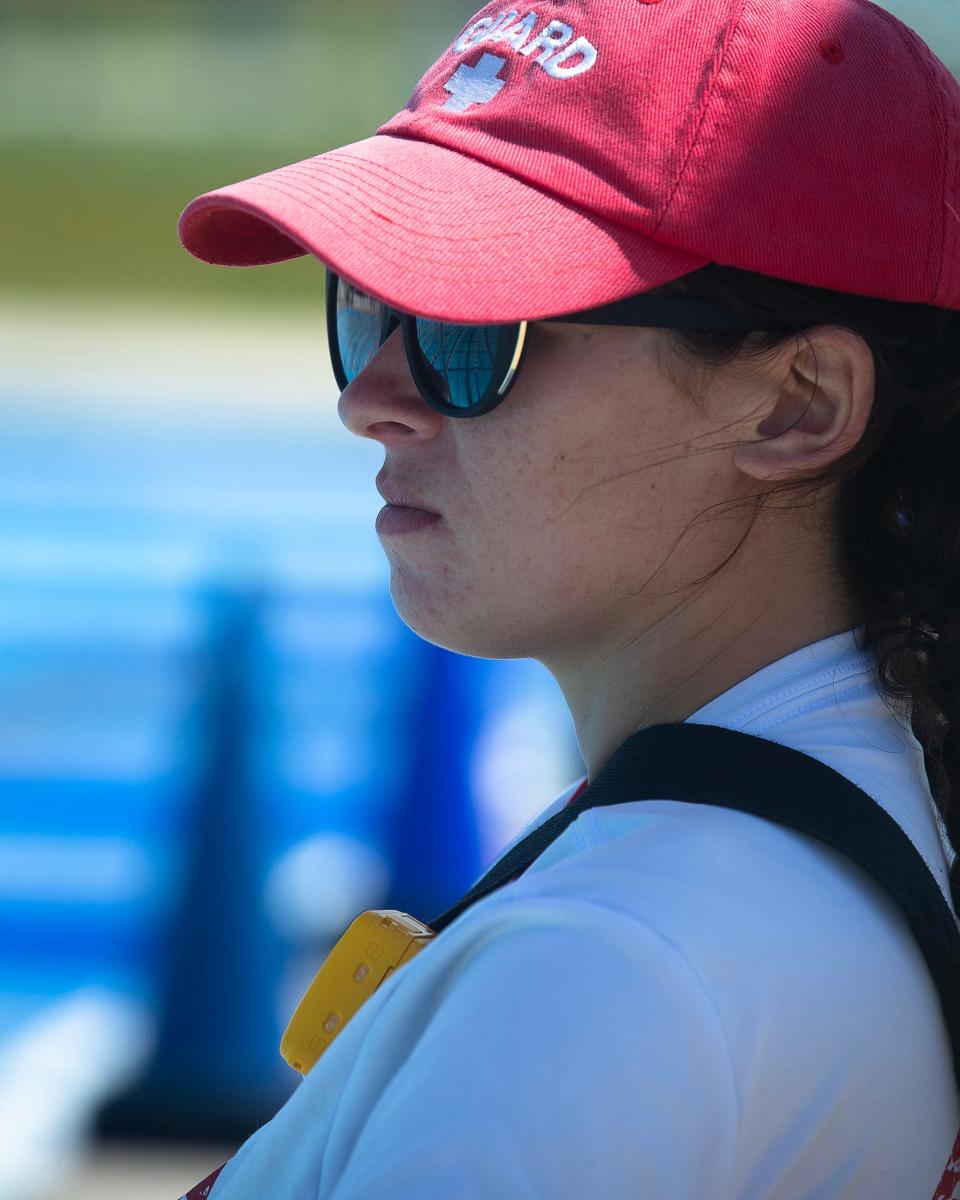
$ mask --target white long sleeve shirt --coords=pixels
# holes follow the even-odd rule
[[[378,990],[346,1027],[276,1116],[245,1143],[212,1185],[211,1200],[740,1200],[931,1200],[948,1159],[960,1122],[950,1043],[934,985],[908,925],[887,895],[845,857],[811,838],[739,811],[658,799],[585,811],[518,880],[473,905]],[[741,681],[687,719],[759,735],[814,756],[859,785],[902,825],[949,898],[946,857],[916,740],[884,705],[851,630],[797,650]],[[561,808],[584,781],[577,780],[527,827],[526,833]]]

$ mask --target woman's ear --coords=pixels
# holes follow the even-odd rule
[[[803,473],[812,473],[844,455],[856,445],[865,430],[873,404],[875,377],[873,355],[863,338],[842,326],[824,325],[806,331],[784,357],[778,358],[769,376],[769,401],[744,424],[744,437],[735,450],[735,464],[742,473],[761,480],[775,480]]]

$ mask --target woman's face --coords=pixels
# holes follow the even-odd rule
[[[352,433],[381,441],[386,451],[383,477],[418,496],[444,520],[419,532],[380,536],[391,567],[391,596],[401,619],[424,639],[459,653],[486,658],[527,657],[554,664],[611,649],[684,602],[683,594],[665,595],[716,567],[736,543],[738,524],[726,521],[695,528],[676,546],[686,526],[710,504],[732,496],[748,482],[733,468],[732,453],[709,449],[731,437],[720,419],[706,417],[661,369],[662,330],[532,323],[524,365],[511,392],[495,410],[477,418],[452,419],[431,409],[419,396],[406,364],[399,330],[341,396],[339,416]]]

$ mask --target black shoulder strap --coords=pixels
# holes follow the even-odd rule
[[[809,755],[764,738],[712,725],[673,723],[654,726],[635,733],[619,747],[577,801],[552,816],[509,851],[454,907],[428,923],[438,933],[471,905],[524,870],[585,810],[592,807],[654,799],[668,799],[738,809],[807,834],[845,854],[884,888],[903,913],[924,956],[938,991],[952,1043],[955,1072],[960,1087],[960,930],[938,884],[923,859],[896,821],[867,794],[838,772]]]

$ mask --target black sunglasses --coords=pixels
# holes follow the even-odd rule
[[[477,417],[490,411],[502,401],[517,379],[527,340],[529,322],[493,325],[453,323],[422,318],[389,307],[327,268],[327,329],[333,369],[341,392],[362,372],[399,324],[409,368],[422,398],[434,409],[450,417]],[[788,330],[786,324],[745,324],[728,309],[710,302],[641,294],[600,307],[544,319],[550,322],[619,326],[638,326],[719,330]]]

